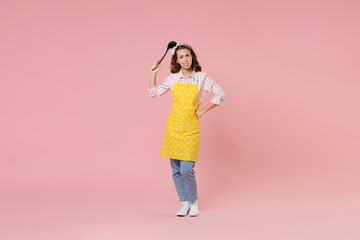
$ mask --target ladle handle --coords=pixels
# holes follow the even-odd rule
[[[155,66],[152,70],[153,71],[156,69],[161,62],[165,56],[167,52],[169,49],[170,48],[168,48],[162,58],[157,62]]]
[[[160,59],[156,64],[154,68],[152,68],[152,71],[154,71],[159,65],[161,61]]]

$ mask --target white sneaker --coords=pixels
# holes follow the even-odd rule
[[[181,216],[179,217],[186,216],[188,213],[190,208],[189,207],[189,202],[187,201],[182,201],[182,208],[177,212],[177,216]]]
[[[190,203],[190,209],[189,216],[194,217],[198,216],[200,214],[199,209],[197,204],[197,200],[194,202]]]

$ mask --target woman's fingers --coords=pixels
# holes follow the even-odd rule
[[[198,109],[196,112],[197,117],[200,118],[201,116],[200,112],[199,111]]]

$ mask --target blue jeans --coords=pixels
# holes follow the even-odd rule
[[[171,159],[170,157],[170,162],[172,169],[172,176],[180,201],[187,201],[194,202],[197,198],[197,187],[196,183],[195,172],[193,168],[195,166],[195,162],[194,161],[190,161]]]

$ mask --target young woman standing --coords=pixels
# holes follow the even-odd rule
[[[148,90],[150,97],[158,97],[165,93],[170,89],[172,90],[173,105],[166,124],[161,149],[160,156],[170,158],[170,164],[172,168],[172,176],[177,192],[179,198],[182,203],[181,209],[177,212],[177,216],[185,216],[188,214],[194,217],[200,214],[197,201],[197,188],[194,168],[198,155],[200,139],[200,124],[199,120],[205,113],[221,103],[226,97],[224,92],[206,73],[202,72],[196,54],[189,45],[178,42],[176,46],[171,51],[173,55],[171,61],[170,69],[171,73],[162,84],[156,86],[156,75],[160,68],[160,65],[154,70],[156,63],[150,68],[151,73],[151,77]],[[199,110],[199,106],[206,92],[211,92],[214,96],[212,100],[203,108]]]

